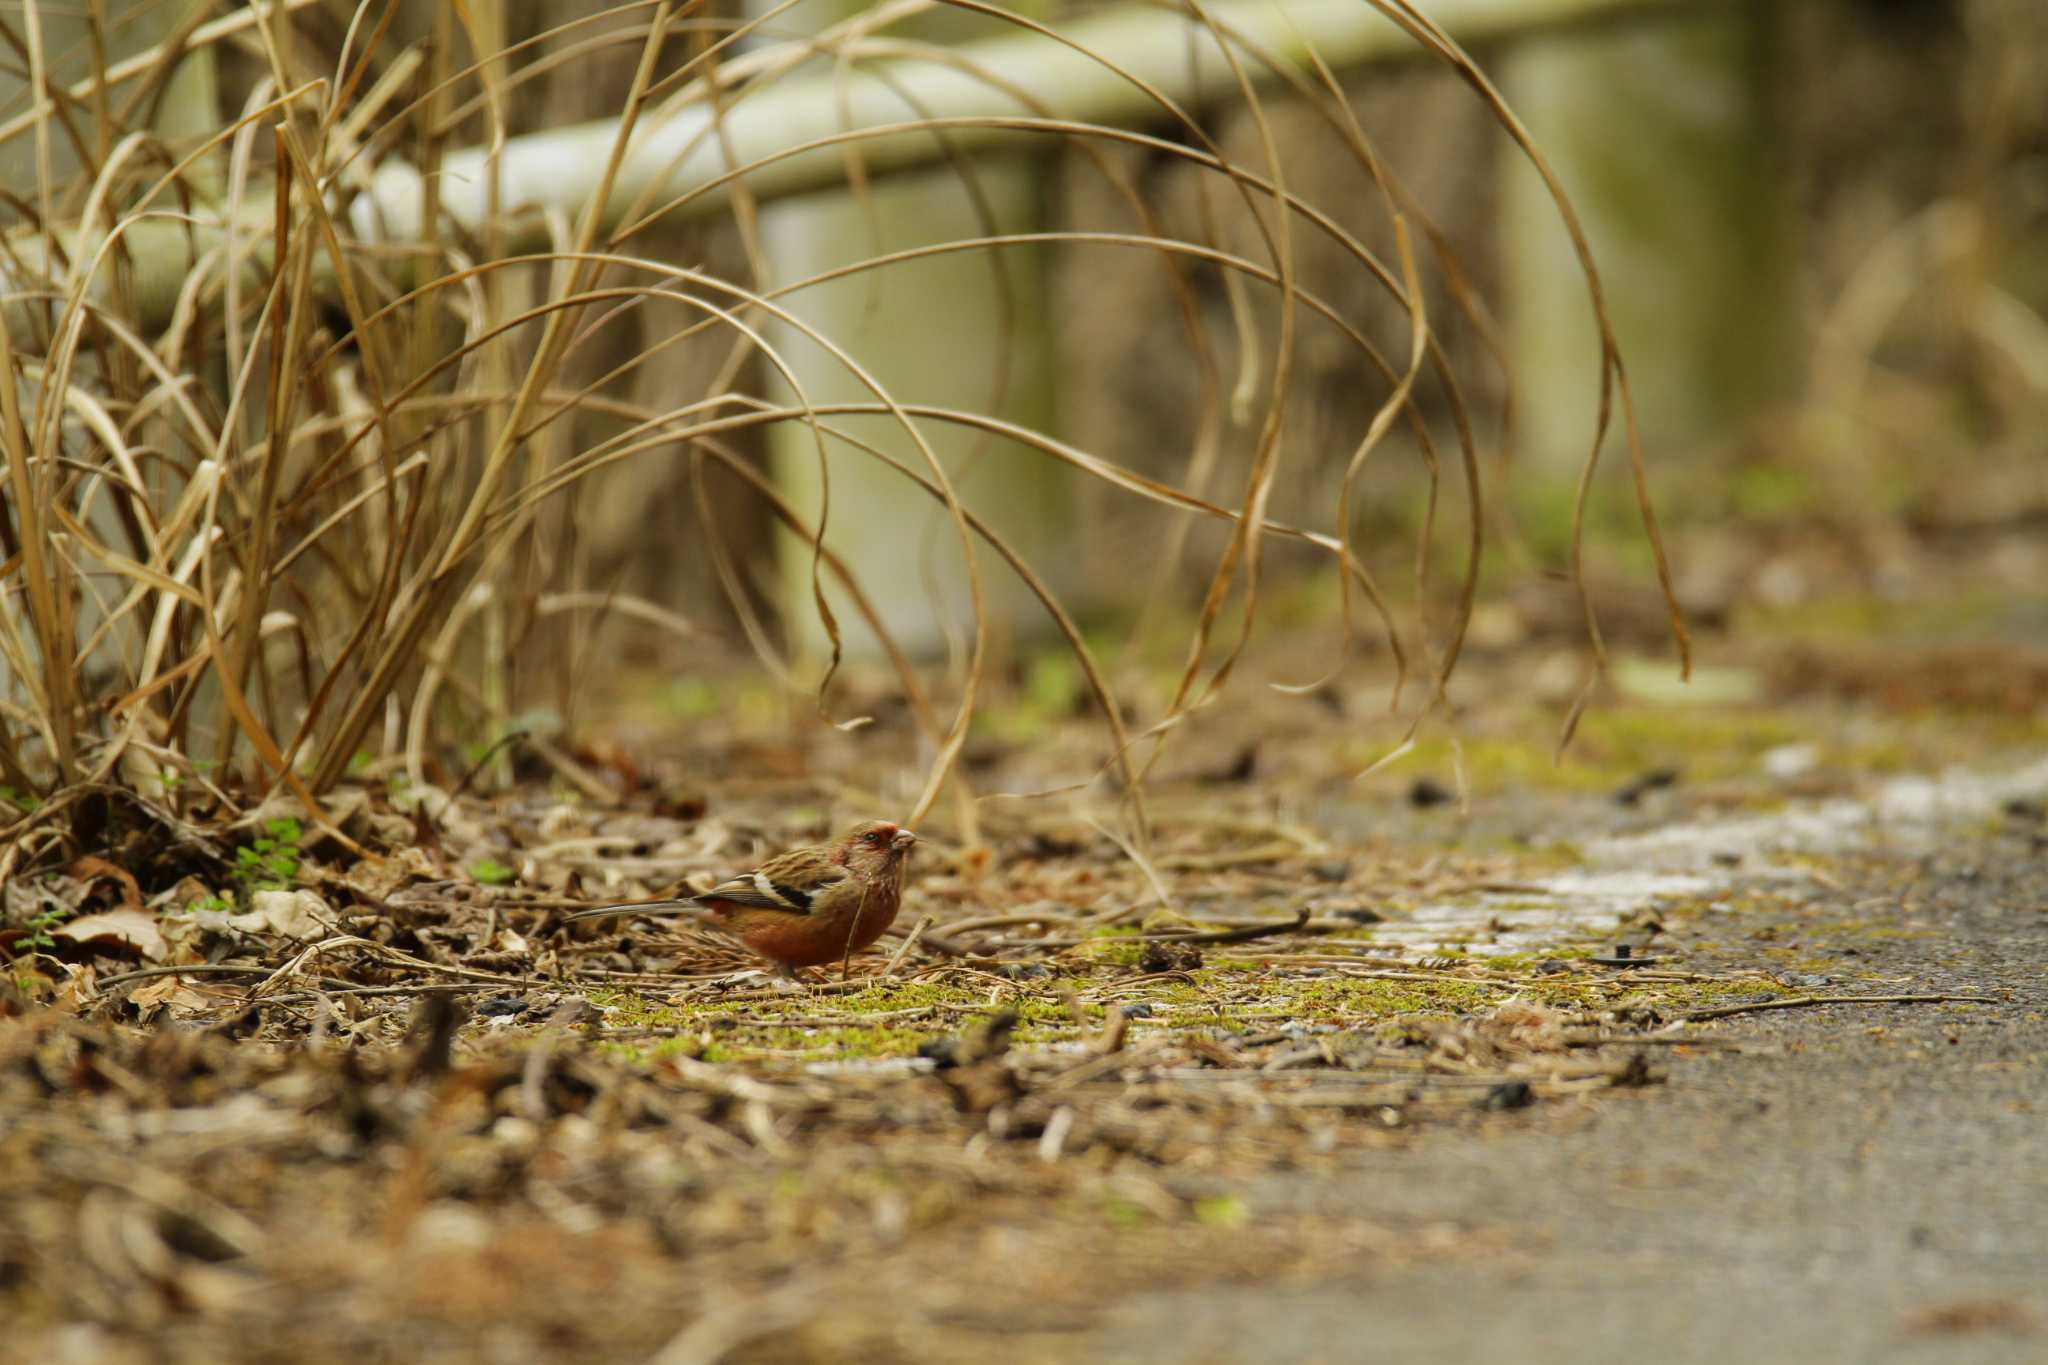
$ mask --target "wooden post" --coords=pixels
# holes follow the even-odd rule
[[[1045,430],[1052,412],[1050,349],[1045,328],[1046,252],[1039,247],[946,254],[851,276],[796,293],[784,302],[797,319],[847,351],[896,399],[969,409]],[[850,443],[828,440],[829,504],[816,441],[804,426],[790,422],[768,435],[775,480],[785,495],[809,517],[828,505],[828,542],[858,574],[892,633],[912,652],[931,654],[970,629],[972,604],[957,533],[940,505]],[[966,171],[948,166],[871,183],[865,195],[838,188],[770,204],[762,213],[762,237],[778,285],[894,250],[1041,227],[1042,160],[1027,155],[989,156],[962,156]],[[967,503],[1058,584],[1050,552],[1059,544],[1068,490],[1063,472],[1035,452],[939,424],[923,424],[921,431]],[[791,323],[774,322],[766,330],[811,402],[875,402],[872,389]],[[793,644],[804,654],[819,654],[826,640],[812,597],[812,547],[785,533],[779,540],[781,597]],[[985,605],[997,630],[1039,611],[999,562],[983,555]],[[925,459],[898,422],[883,417],[834,418],[833,424],[921,469]],[[891,27],[892,37],[1003,36],[1012,30],[961,15],[936,16],[941,22]],[[874,645],[830,586],[848,649],[861,653]],[[864,7],[837,0],[803,10],[822,24]],[[793,391],[770,366],[770,394],[778,401],[793,401]]]
[[[1526,38],[1500,61],[1504,94],[1550,158],[1580,214],[1594,253],[1650,452],[1690,449],[1737,434],[1772,401],[1796,389],[1788,231],[1769,85],[1769,20],[1764,6],[1745,0]],[[1568,486],[1591,445],[1600,350],[1587,291],[1556,209],[1532,169],[1516,154],[1505,169],[1500,227],[1512,364],[1521,413],[1520,442],[1540,485]]]

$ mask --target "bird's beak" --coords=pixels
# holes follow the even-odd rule
[[[899,852],[906,851],[917,842],[917,836],[913,831],[906,829],[900,829],[892,838],[891,845],[892,849]]]

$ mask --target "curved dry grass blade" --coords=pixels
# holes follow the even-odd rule
[[[515,450],[509,434],[522,425],[521,419],[557,364],[565,330],[574,321],[574,312],[551,308],[542,313],[543,331],[511,414],[498,441],[485,458],[476,489],[467,502],[439,560],[435,576],[445,576],[469,550],[477,528],[505,476]],[[598,234],[601,211],[623,160],[645,100],[672,6],[665,0],[656,9],[623,109],[609,161],[599,179],[599,189],[584,207],[576,233],[576,252],[554,256],[577,272],[564,292],[575,293],[583,287],[583,273],[600,263],[590,252]]]
[[[79,104],[95,98],[103,91],[140,79],[154,80],[177,56],[237,36],[266,18],[266,9],[280,9],[289,13],[315,5],[320,0],[266,0],[261,4],[254,4],[173,34],[165,42],[106,66],[97,73],[81,78],[61,92],[63,99]],[[56,100],[47,94],[39,96],[28,110],[0,122],[0,147],[31,131],[58,106]],[[132,116],[133,99],[120,115],[123,121]],[[204,11],[195,11],[191,18],[202,17]]]
[[[1557,176],[1527,130],[1490,81],[1457,42],[1406,0],[1369,0],[1454,69],[1480,97],[1541,178],[1568,233],[1583,273],[1602,342],[1602,372],[1596,433],[1575,494],[1572,543],[1572,570],[1591,640],[1595,670],[1605,669],[1605,656],[1595,611],[1584,576],[1584,516],[1592,479],[1611,418],[1614,397],[1618,389],[1638,505],[1680,661],[1681,676],[1690,677],[1692,643],[1673,589],[1668,559],[1649,493],[1633,399],[1607,309],[1603,285],[1575,209]],[[1566,719],[1559,748],[1568,742],[1590,694],[1590,680]]]
[[[59,587],[47,548],[49,533],[40,522],[41,510],[49,505],[50,465],[36,459],[35,450],[55,448],[33,443],[20,404],[15,350],[7,327],[0,325],[0,448],[4,448],[13,493],[21,573],[42,668],[20,668],[23,680],[33,680],[38,690],[36,710],[54,761],[59,785],[68,785],[76,778],[77,740],[73,727],[78,706],[71,660],[76,644],[70,621],[69,595]]]
[[[715,578],[756,657],[780,685],[795,689],[793,670],[775,649],[732,560],[720,522],[703,477],[704,467],[701,450],[694,444],[690,449],[691,480],[702,542],[711,561]],[[641,420],[650,420],[654,414],[646,412]]]
[[[858,362],[838,345],[769,300],[700,272],[639,258],[617,256],[607,253],[568,253],[573,258],[597,266],[608,265],[626,267],[724,293],[771,314],[800,332],[842,365],[882,401],[915,444],[947,494],[948,510],[960,527],[976,621],[976,641],[962,703],[935,760],[932,774],[909,819],[914,820],[928,810],[965,741],[986,644],[979,573],[973,560],[970,534],[961,520],[959,501],[940,463],[896,403]],[[338,757],[344,746],[351,749],[369,721],[368,698],[360,695],[338,734],[331,739],[316,770],[316,786],[339,776]],[[395,677],[399,665],[388,651],[410,649],[423,623],[416,606],[401,634],[387,639],[387,654],[371,675],[380,696],[385,679]],[[694,296],[642,288],[638,293],[674,299],[696,309],[728,319],[728,325],[751,337],[752,343],[773,356],[767,344],[730,313]],[[582,307],[595,299],[611,295],[614,291],[598,290],[557,299],[529,311],[525,317],[558,316],[565,310]],[[514,414],[533,408],[533,387],[522,386]],[[437,583],[449,582],[451,565],[445,556],[434,577]],[[523,431],[515,421],[507,425],[507,433]],[[480,527],[472,527],[469,534],[471,544],[480,533]],[[822,584],[815,584],[815,593],[822,598]],[[784,376],[800,392],[791,373]],[[412,386],[426,382],[423,374]],[[524,499],[508,505],[523,506]],[[402,392],[393,401],[403,400]]]
[[[1050,587],[1021,554],[971,510],[963,510],[968,524],[1010,567],[1045,610],[1074,654],[1114,740],[1111,763],[1117,768],[1125,795],[1133,804],[1141,845],[1149,839],[1149,823],[1145,814],[1141,787],[1126,755],[1132,741],[1126,732],[1123,710],[1078,625]],[[945,495],[939,486],[871,442],[858,439],[842,429],[826,426],[823,430],[900,474],[943,505]],[[994,439],[994,430],[984,433]]]

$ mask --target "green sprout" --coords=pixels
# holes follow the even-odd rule
[[[267,821],[264,826],[265,833],[236,851],[236,864],[232,874],[239,888],[239,899],[246,903],[249,896],[258,891],[290,889],[297,879],[302,859],[300,844],[302,833],[299,821],[288,816]]]
[[[495,858],[483,857],[472,863],[469,868],[470,875],[480,884],[495,886],[509,884],[514,880],[515,872],[513,868]]]
[[[21,941],[21,946],[30,949],[42,949],[55,947],[55,942],[52,931],[71,917],[73,912],[68,908],[58,904],[51,904],[28,920],[26,925],[27,935]]]

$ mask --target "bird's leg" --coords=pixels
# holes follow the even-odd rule
[[[799,993],[805,991],[806,987],[798,969],[790,964],[778,961],[773,964],[770,982],[772,989],[780,993]]]

